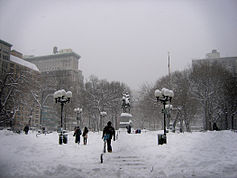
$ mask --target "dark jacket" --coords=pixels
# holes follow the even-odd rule
[[[77,128],[75,131],[73,136],[80,136],[81,135],[81,131],[80,128]]]
[[[24,131],[27,132],[29,131],[29,126],[27,124],[24,128]]]
[[[87,135],[88,131],[87,127],[85,127],[83,131],[83,132],[82,136],[85,137]]]
[[[112,126],[108,125],[103,129],[103,136],[101,137],[105,138],[103,137],[107,135],[109,137],[107,138],[111,140],[113,136],[114,140],[115,140],[115,130]]]

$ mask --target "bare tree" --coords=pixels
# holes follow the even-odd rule
[[[220,124],[223,129],[227,129],[228,126],[227,121],[227,117],[225,126],[221,123],[224,123],[221,121],[223,117],[227,112],[228,108],[228,100],[224,99],[226,98],[226,94],[225,90],[228,85],[228,81],[231,77],[230,73],[226,70],[220,65],[216,63],[211,64],[207,62],[193,66],[192,73],[191,72],[192,91],[195,97],[199,102],[204,112],[203,123],[205,131],[206,130],[212,130],[212,124],[220,121]]]
[[[185,71],[178,72],[174,72],[172,75],[172,83],[173,89],[175,93],[175,96],[173,100],[173,103],[178,112],[180,123],[181,130],[185,130],[182,127],[182,123],[184,122],[186,129],[189,133],[191,130],[191,123],[193,120],[195,113],[196,115],[197,109],[197,102],[193,95],[191,91],[190,71],[191,70],[183,70]]]
[[[26,68],[22,68],[17,71],[17,73],[13,71],[11,72],[5,71],[7,70],[3,71],[2,72],[0,79],[0,113],[1,123],[5,123],[6,124],[10,123],[14,123],[14,117],[17,111],[22,111],[18,109],[20,108],[24,108],[24,110],[29,112],[32,111],[32,101],[30,105],[29,103],[34,99],[33,94],[36,98],[37,94],[37,89],[38,85],[37,74],[33,71],[30,70]]]
[[[89,80],[85,84],[84,96],[83,103],[83,107],[85,112],[87,112],[83,114],[87,115],[89,123],[98,123],[93,125],[95,130],[102,129],[102,125],[104,125],[106,120],[114,120],[115,125],[117,123],[117,119],[120,112],[121,106],[121,101],[122,93],[126,90],[130,92],[129,88],[124,85],[123,83],[117,82],[109,82],[105,80],[100,80],[95,76],[91,76]],[[107,112],[107,116],[101,121],[99,121],[100,117],[100,112],[103,112],[101,111],[105,111]],[[99,128],[98,125],[99,124],[100,124]]]

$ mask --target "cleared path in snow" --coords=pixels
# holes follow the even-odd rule
[[[103,167],[107,167],[106,168],[111,170],[116,173],[112,176],[119,177],[128,177],[133,173],[138,177],[150,177],[153,170],[153,167],[149,165],[147,161],[145,159],[144,155],[140,155],[135,151],[139,148],[143,147],[143,143],[138,141],[140,140],[142,135],[140,134],[128,134],[125,132],[119,132],[118,136],[118,140],[112,142],[113,152],[111,153],[106,152],[103,157]]]

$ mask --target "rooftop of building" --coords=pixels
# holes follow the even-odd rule
[[[27,61],[24,60],[18,57],[11,55],[10,56],[10,61],[14,62],[15,63],[19,64],[28,68],[32,69],[32,70],[40,72],[36,65]]]
[[[230,60],[237,59],[237,56],[232,56],[230,57],[224,57],[212,58],[208,58],[194,59],[195,60]]]
[[[23,56],[24,59],[28,60],[32,60],[45,59],[59,57],[70,56],[74,56],[78,59],[80,59],[81,56],[76,53],[72,51],[67,52],[69,51],[65,52],[57,53],[53,54],[40,56],[31,56],[33,55],[27,56]]]
[[[9,47],[12,47],[12,44],[9,43],[0,39],[0,43],[1,43]]]
[[[198,59],[194,59],[191,61],[202,61],[204,60],[213,61],[220,60],[218,61],[229,60],[236,60],[237,58],[237,56],[226,57],[222,57],[220,56],[220,52],[219,52],[215,49],[214,49],[210,52],[212,53],[207,53],[205,58]]]

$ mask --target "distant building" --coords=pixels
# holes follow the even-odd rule
[[[42,95],[43,101],[47,96],[51,95],[51,99],[48,99],[48,101],[45,101],[42,107],[45,108],[42,112],[42,116],[41,120],[41,124],[54,130],[59,124],[59,118],[60,114],[50,114],[55,112],[54,103],[53,105],[52,95],[55,90],[62,89],[69,90],[73,92],[73,96],[77,96],[80,92],[81,87],[82,88],[84,79],[81,70],[79,70],[79,62],[80,56],[76,53],[71,50],[73,49],[63,49],[58,51],[57,47],[53,47],[53,54],[42,56],[24,56],[25,60],[35,64],[41,72],[42,79],[46,85],[44,88],[46,89]],[[72,115],[71,113],[66,117],[70,118]],[[66,125],[72,125],[70,122]],[[52,127],[54,122],[54,128]]]
[[[192,60],[192,65],[204,63],[209,62],[211,64],[215,63],[216,62],[220,64],[224,67],[230,72],[234,75],[237,75],[237,56],[233,57],[220,57],[220,53],[216,50],[212,50],[212,52],[207,54],[206,53],[206,58],[204,59],[198,59]]]
[[[9,60],[10,58],[10,54],[12,45],[0,39],[0,59],[3,60]]]
[[[40,106],[35,99],[31,94],[31,98],[28,100],[27,107],[23,105],[21,105],[19,106],[19,110],[16,114],[14,119],[15,123],[14,123],[16,127],[20,127],[21,128],[27,124],[29,124],[30,127],[40,127]],[[33,64],[17,57],[12,55],[10,57],[10,66],[11,66],[10,70],[12,70],[12,68],[17,75],[21,73],[21,71],[27,72],[29,78],[31,78],[36,81],[40,82],[40,72],[37,67]],[[33,88],[35,87],[33,86],[32,86]]]
[[[207,53],[206,55],[206,59],[213,59],[220,58],[220,53],[215,49],[213,49],[211,53]]]
[[[6,76],[6,74],[10,73],[11,77],[15,79],[19,78],[23,74],[26,79],[32,79],[32,80],[36,81],[40,81],[40,72],[36,65],[24,60],[20,58],[23,55],[15,50],[11,51],[12,45],[0,39],[1,52],[0,65],[0,73],[1,77]],[[14,127],[22,129],[27,123],[32,127],[39,127],[40,123],[40,107],[32,95],[27,91],[28,95],[21,95],[22,102],[27,100],[27,103],[25,104],[18,102],[16,103],[10,98],[4,111],[6,114],[10,112],[16,111],[12,119]],[[1,100],[4,101],[8,94],[11,95],[11,90],[15,88],[5,87],[3,92],[1,96]],[[22,86],[20,85],[22,93],[24,91],[24,81]],[[8,123],[4,123],[4,127],[10,124]],[[30,99],[26,97],[31,96]],[[27,78],[25,75],[27,72]],[[33,88],[36,86],[31,86]],[[9,118],[6,120],[9,121]]]

